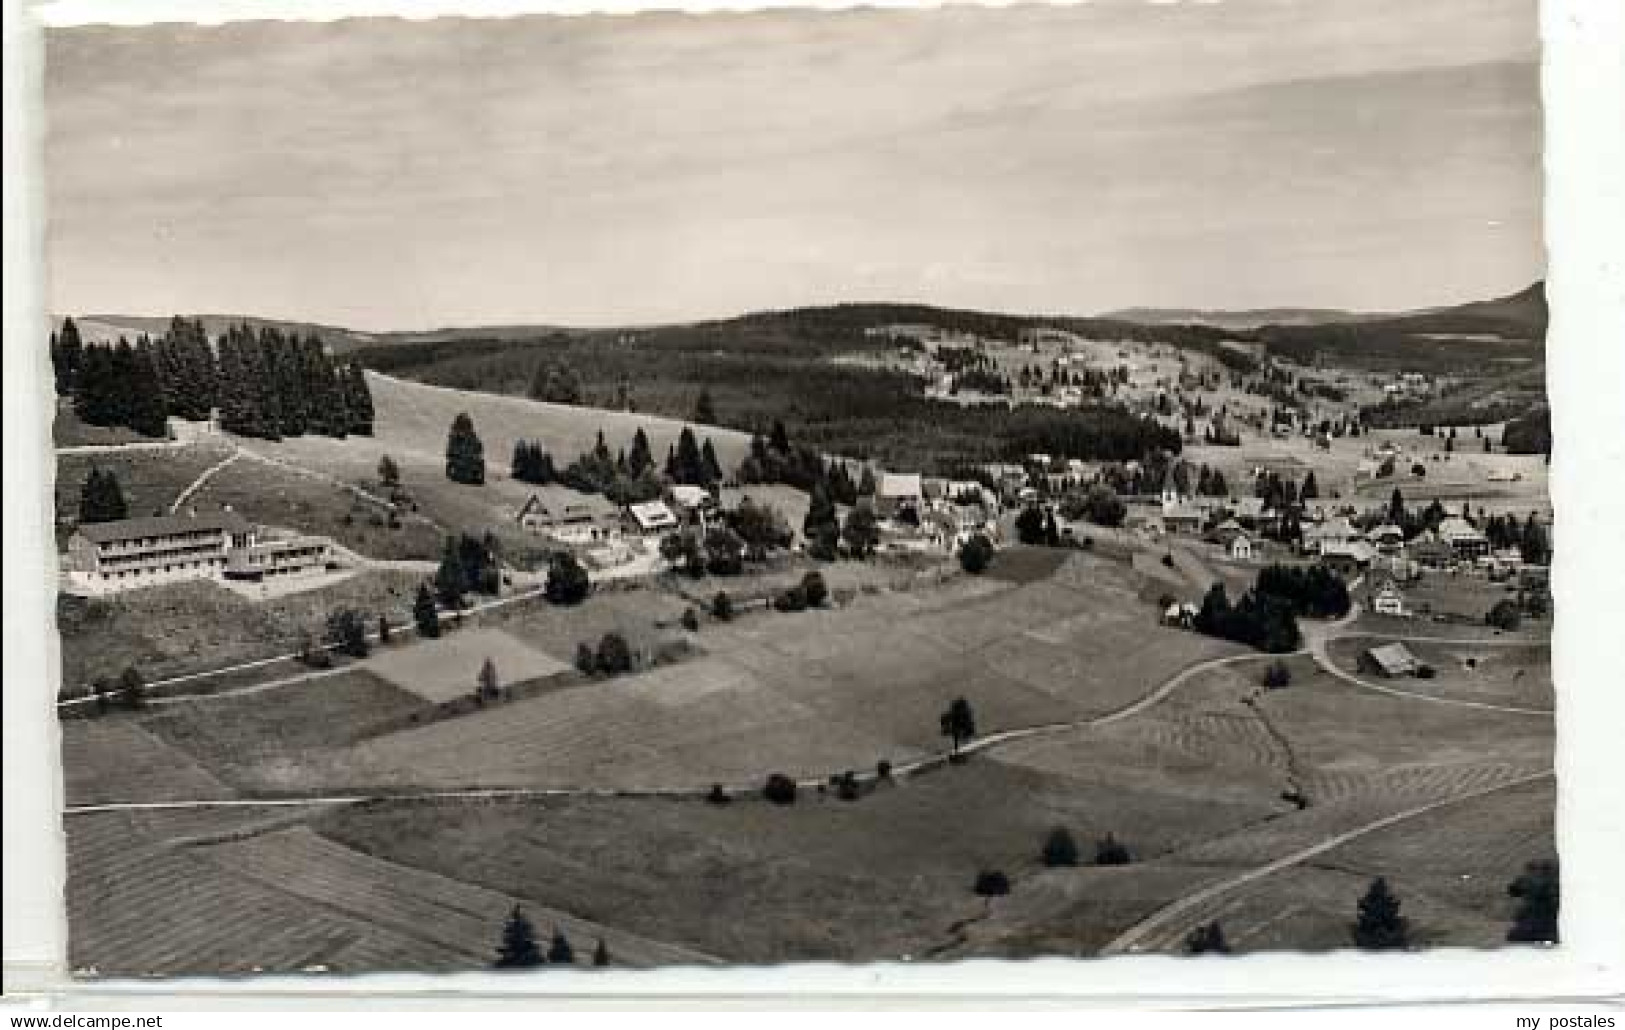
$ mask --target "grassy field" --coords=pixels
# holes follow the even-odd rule
[[[216,584],[207,582],[184,583],[137,590],[102,598],[59,597],[58,626],[62,641],[62,683],[72,691],[99,676],[118,676],[126,666],[135,665],[148,681],[296,651],[302,631],[320,637],[328,613],[342,606],[357,607],[374,615],[387,610],[396,624],[408,621],[412,599],[421,577],[416,573],[369,569],[330,587],[259,602],[249,601]]]
[[[485,661],[490,660],[496,670],[498,687],[553,675],[571,669],[571,665],[532,648],[508,634],[493,628],[474,628],[437,640],[417,642],[404,647],[380,651],[367,664],[368,672],[428,701],[439,702],[469,695],[475,688],[477,676]]]
[[[406,517],[397,528],[389,528],[385,509],[361,499],[332,482],[247,458],[237,460],[214,475],[189,501],[200,513],[228,506],[258,524],[294,529],[307,533],[330,537],[345,547],[373,559],[439,560],[445,535],[421,519]]]
[[[978,870],[996,867],[1018,881],[1037,872],[1039,845],[1052,826],[1067,825],[1086,848],[1108,831],[1137,847],[1229,829],[1268,811],[1268,801],[1212,797],[1202,777],[1169,778],[1161,792],[1088,783],[980,759],[892,787],[882,787],[852,803],[810,793],[789,809],[750,797],[719,808],[700,801],[575,799],[482,807],[381,805],[335,813],[322,821],[322,831],[363,851],[507,892],[521,891],[595,920],[742,962],[923,958],[955,943],[957,924],[980,917],[986,906],[970,889]]]
[[[379,726],[426,707],[421,699],[364,668],[351,668],[338,674],[261,692],[185,701],[154,707],[140,717],[142,727],[153,736],[187,754],[227,782],[251,791],[320,790],[324,785],[322,773],[329,754],[347,748]]]
[[[274,443],[254,441],[252,447],[270,455],[337,475],[371,477],[381,456],[389,453],[408,474],[405,485],[416,491],[415,475],[443,477],[447,433],[456,414],[468,412],[484,445],[488,481],[506,478],[514,445],[520,439],[541,441],[561,468],[592,447],[600,429],[612,450],[629,446],[637,428],[643,428],[658,461],[675,442],[685,423],[660,416],[580,408],[532,401],[516,397],[441,388],[369,373],[368,378],[376,413],[373,436],[340,441],[322,437],[307,437]],[[725,469],[734,469],[747,450],[749,435],[712,427],[701,431],[702,438],[709,436]]]
[[[1458,643],[1406,643],[1406,647],[1422,661],[1436,669],[1433,679],[1408,678],[1402,683],[1403,689],[1430,696],[1526,707],[1551,708],[1555,701],[1549,645],[1481,645],[1466,641]],[[1358,670],[1358,657],[1365,649],[1382,643],[1382,638],[1353,638],[1333,643],[1329,653],[1341,668],[1357,675],[1366,676]]]
[[[708,623],[697,636],[706,656],[624,678],[594,682],[368,741],[355,750],[348,778],[396,784],[707,785],[713,781],[755,783],[772,770],[812,776],[914,757],[941,748],[936,718],[954,697],[966,696],[977,710],[980,731],[1078,719],[1126,706],[1191,661],[1232,650],[1208,638],[1156,626],[1154,613],[1137,601],[1128,572],[1111,562],[1075,554],[1052,578],[993,590],[990,580],[961,581],[927,593],[861,594],[848,607],[795,614],[766,613],[729,623]],[[591,607],[536,612],[536,624],[593,619]],[[522,620],[509,631],[529,640]],[[561,641],[594,639],[578,630]]]
[[[163,975],[265,972],[373,972],[396,969],[450,971],[489,968],[504,918],[515,904],[521,904],[543,934],[562,929],[575,945],[577,964],[586,964],[598,939],[605,941],[615,965],[692,964],[706,957],[550,909],[525,896],[504,895],[433,873],[394,865],[345,848],[298,824],[311,816],[309,810],[291,809],[272,815],[223,811],[75,816],[69,824],[68,908],[71,923],[70,966],[79,974]]]
[[[65,520],[77,522],[80,492],[93,467],[111,471],[119,482],[131,517],[165,514],[181,492],[204,471],[230,453],[223,445],[197,444],[178,448],[137,450],[108,453],[58,455],[55,485],[56,506],[59,526]]]
[[[69,806],[132,801],[198,800],[227,798],[235,792],[220,778],[183,750],[175,748],[145,728],[137,717],[120,712],[93,719],[66,720],[61,723],[65,802]]]

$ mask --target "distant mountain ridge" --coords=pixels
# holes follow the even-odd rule
[[[1544,283],[1542,279],[1515,293],[1487,300],[1397,312],[1359,312],[1340,309],[1283,307],[1277,308],[1221,310],[1135,307],[1108,312],[1099,317],[1151,325],[1194,324],[1241,331],[1256,330],[1271,326],[1298,327],[1359,323],[1388,325],[1401,331],[1451,333],[1462,335],[1487,333],[1508,338],[1536,339],[1544,334],[1548,316]]]
[[[1265,344],[1271,351],[1299,359],[1316,354],[1349,358],[1400,356],[1448,347],[1459,352],[1463,342],[1537,349],[1544,339],[1548,314],[1543,280],[1524,289],[1500,298],[1398,313],[1366,313],[1314,308],[1279,308],[1226,311],[1132,308],[1095,316],[1016,314],[948,308],[916,303],[856,302],[747,313],[731,317],[676,324],[614,328],[573,328],[544,324],[457,327],[372,333],[315,323],[222,314],[193,315],[212,336],[235,324],[276,328],[299,335],[314,334],[338,352],[399,346],[514,343],[560,334],[590,339],[655,338],[676,334],[744,332],[781,345],[814,344],[826,334],[851,340],[865,328],[885,324],[928,323],[985,335],[1013,337],[1023,327],[1052,326],[1102,338],[1150,339],[1179,346],[1210,347],[1225,339]],[[145,333],[156,335],[167,329],[169,318],[107,314],[74,316],[84,338],[97,343]]]

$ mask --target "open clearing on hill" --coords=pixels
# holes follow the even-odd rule
[[[439,702],[470,695],[475,689],[478,675],[487,659],[493,663],[499,687],[554,675],[569,670],[571,666],[530,647],[499,629],[476,628],[452,634],[439,640],[421,641],[402,648],[381,651],[367,662],[368,671],[428,701]]]
[[[206,470],[229,455],[229,448],[222,442],[181,447],[160,449],[137,449],[89,454],[62,454],[56,456],[55,500],[59,526],[65,521],[78,522],[80,492],[92,468],[113,472],[118,481],[131,518],[167,513],[181,492]]]
[[[488,481],[506,478],[514,445],[520,439],[539,441],[561,468],[592,447],[600,429],[612,451],[629,446],[637,429],[643,428],[658,462],[674,444],[685,423],[661,416],[543,403],[522,398],[437,387],[367,372],[375,409],[374,436],[340,440],[310,436],[276,442],[252,441],[252,448],[275,457],[340,476],[372,476],[381,456],[388,454],[404,467],[427,472],[438,468],[443,478],[447,434],[457,414],[468,413],[484,445]],[[749,435],[715,427],[695,427],[701,439],[709,437],[725,470],[736,468],[748,450]]]

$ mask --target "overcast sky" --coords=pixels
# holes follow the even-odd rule
[[[50,302],[57,313],[229,312],[312,320],[372,329],[511,322],[617,324],[727,315],[753,309],[857,299],[911,300],[1014,311],[1089,313],[1124,306],[1326,306],[1388,310],[1499,296],[1542,275],[1538,56],[1534,0],[1228,0],[1220,5],[1134,2],[1063,8],[406,21],[49,30],[47,60]]]

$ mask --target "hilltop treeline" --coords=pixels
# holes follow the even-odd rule
[[[72,398],[77,415],[89,425],[126,427],[148,436],[163,436],[168,416],[199,421],[218,409],[223,429],[241,435],[272,440],[309,433],[338,437],[371,434],[375,411],[361,364],[336,362],[314,335],[296,336],[275,327],[232,326],[212,344],[201,322],[175,317],[165,333],[154,340],[143,333],[134,343],[122,338],[112,346],[86,345],[70,317],[49,340],[57,393]]]

